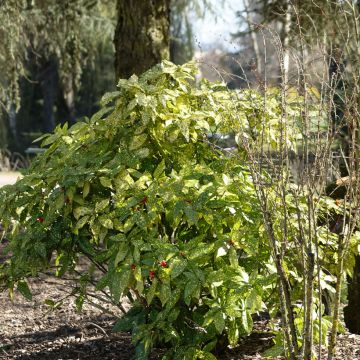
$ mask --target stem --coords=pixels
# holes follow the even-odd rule
[[[306,306],[305,318],[304,331],[304,353],[303,360],[312,360],[313,332],[313,328],[312,324],[313,320],[312,316],[313,308],[313,287],[315,258],[314,253],[308,253],[308,264],[306,276],[307,278],[306,285],[307,285],[305,290],[306,292],[305,296]]]
[[[281,286],[279,288],[280,294],[281,305],[283,309],[283,315],[285,323],[284,325],[288,327],[285,329],[285,335],[289,330],[290,335],[287,340],[290,352],[290,358],[295,360],[298,354],[299,350],[298,351],[297,337],[294,318],[291,305],[290,285],[283,267],[281,255],[277,253],[276,238],[274,232],[271,217],[269,212],[266,207],[263,211],[263,214],[266,227],[271,243],[272,249],[274,253],[273,257],[275,262],[275,264],[280,281]],[[263,203],[263,207],[267,205]]]
[[[335,353],[335,349],[337,338],[337,333],[339,321],[340,298],[341,294],[342,285],[343,277],[343,271],[344,259],[345,251],[343,241],[339,235],[338,265],[337,268],[337,277],[335,297],[334,304],[333,319],[332,326],[329,343],[327,360],[332,360]]]

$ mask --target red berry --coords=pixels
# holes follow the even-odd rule
[[[155,277],[155,270],[154,272],[153,270],[149,272],[149,276],[150,280],[153,280]]]
[[[136,265],[134,264],[131,265],[131,270],[135,270],[136,269]]]
[[[44,218],[42,217],[38,217],[36,220],[37,222],[42,223],[44,222]]]
[[[160,266],[164,268],[168,267],[168,263],[164,260],[160,262]]]

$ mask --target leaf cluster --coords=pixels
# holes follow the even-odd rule
[[[25,279],[51,267],[55,258],[56,274],[76,273],[80,259],[86,256],[103,274],[94,278],[91,266],[82,270],[77,295],[79,309],[86,299],[89,285],[94,284],[97,291],[107,294],[115,305],[127,296],[135,306],[114,325],[116,331],[131,331],[138,359],[144,359],[154,345],[168,345],[170,358],[214,358],[211,352],[227,345],[235,346],[241,337],[252,331],[252,314],[267,307],[274,312],[278,312],[277,281],[254,183],[246,165],[246,155],[226,156],[209,138],[209,134],[225,133],[231,129],[246,136],[255,147],[259,139],[256,130],[266,121],[274,122],[281,110],[276,92],[269,96],[265,111],[260,105],[261,94],[249,90],[241,93],[227,91],[223,85],[204,82],[195,87],[194,76],[197,70],[194,62],[179,66],[165,61],[141,75],[118,81],[118,91],[104,95],[101,109],[90,118],[71,127],[58,126],[53,134],[44,135],[42,145],[47,149],[34,162],[21,180],[0,190],[0,219],[11,232],[8,250],[13,256],[0,267],[0,285],[11,289],[16,288],[27,297],[31,296]],[[301,267],[296,247],[297,222],[294,201],[289,195],[289,217],[294,219],[289,229],[289,249],[286,255],[289,276],[294,288],[294,301],[301,300]],[[274,192],[273,216],[284,211]],[[275,231],[281,233],[282,225],[279,220],[275,225]],[[267,135],[276,142],[276,132]]]

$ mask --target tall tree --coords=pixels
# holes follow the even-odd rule
[[[117,0],[117,11],[118,17],[114,40],[115,50],[115,71],[117,77],[129,78],[132,74],[140,74],[164,59],[169,59],[170,53],[170,6],[171,0],[154,0],[150,1],[138,0]]]
[[[35,85],[40,85],[44,100],[42,131],[52,131],[55,124],[54,113],[56,95],[60,89],[67,112],[66,121],[74,122],[76,116],[75,99],[83,71],[88,63],[92,63],[97,55],[98,43],[112,39],[114,28],[114,0],[79,0],[59,2],[55,0],[3,0],[0,7],[0,102],[3,108],[10,114],[10,109],[19,110],[21,103],[20,82],[25,78]],[[12,122],[18,122],[16,116],[11,118]],[[15,129],[21,127],[22,124],[15,124]],[[30,72],[29,67],[35,68],[35,72]]]
[[[172,59],[182,63],[192,55],[191,27],[187,14],[192,11],[199,15],[206,9],[211,9],[210,3],[206,0],[80,0],[58,2],[54,0],[3,0],[0,7],[0,100],[5,108],[19,110],[21,94],[19,84],[25,79],[32,80],[24,87],[29,89],[30,85],[38,86],[37,97],[41,93],[43,121],[37,124],[37,130],[49,132],[55,127],[59,113],[64,121],[74,122],[79,115],[76,101],[79,95],[80,81],[86,78],[88,85],[89,73],[83,69],[89,69],[101,52],[99,44],[107,43],[106,48],[110,49],[111,40],[114,39],[116,77],[127,78],[134,73],[139,74],[164,59],[169,59],[171,50],[175,50]],[[27,101],[27,110],[22,103],[21,115],[26,114],[26,125],[32,126],[33,117],[29,116],[29,107],[35,105]],[[16,113],[11,119],[16,128],[23,129],[22,118]],[[171,49],[171,31],[178,38]],[[93,98],[88,90],[81,92],[83,97]],[[5,124],[2,120],[0,130],[5,133]],[[58,113],[54,114],[54,108],[58,108]],[[186,46],[180,46],[183,39]],[[0,142],[0,147],[5,145]]]

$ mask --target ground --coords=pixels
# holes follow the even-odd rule
[[[27,301],[20,294],[16,294],[12,302],[6,293],[0,293],[0,359],[44,360],[77,359],[99,359],[103,360],[118,359],[125,360],[134,358],[134,351],[129,333],[112,333],[111,329],[115,321],[113,316],[105,314],[101,311],[93,307],[85,306],[83,312],[77,313],[74,308],[74,299],[67,298],[58,310],[50,311],[48,306],[44,304],[46,298],[59,299],[67,295],[67,288],[62,280],[45,275],[41,275],[40,277],[31,281],[31,288],[33,292],[33,301]],[[272,336],[265,322],[258,322],[254,333],[241,341],[239,347],[219,355],[217,359],[236,360],[264,359],[259,353],[270,345]],[[343,334],[340,338],[336,360],[353,360],[360,359],[360,335]],[[151,360],[161,359],[162,350],[155,349],[152,355]]]
[[[0,187],[5,185],[14,184],[20,175],[20,173],[11,171],[7,172],[1,171],[0,174]]]
[[[30,282],[33,293],[33,301],[27,301],[20,294],[16,294],[12,302],[6,293],[0,293],[0,359],[44,360],[51,359],[99,359],[103,360],[114,359],[134,359],[134,351],[129,333],[112,333],[111,329],[115,321],[114,317],[103,313],[94,307],[85,306],[83,312],[77,313],[74,308],[74,301],[70,298],[66,299],[60,309],[51,312],[48,306],[44,304],[45,299],[49,298],[58,300],[67,295],[65,283],[61,280],[43,274]],[[239,348],[222,355],[218,359],[262,359],[255,354],[270,345],[272,336],[266,329],[247,338]],[[161,358],[162,350],[156,349],[151,356],[153,360]],[[264,327],[264,323],[258,323],[259,330]]]

